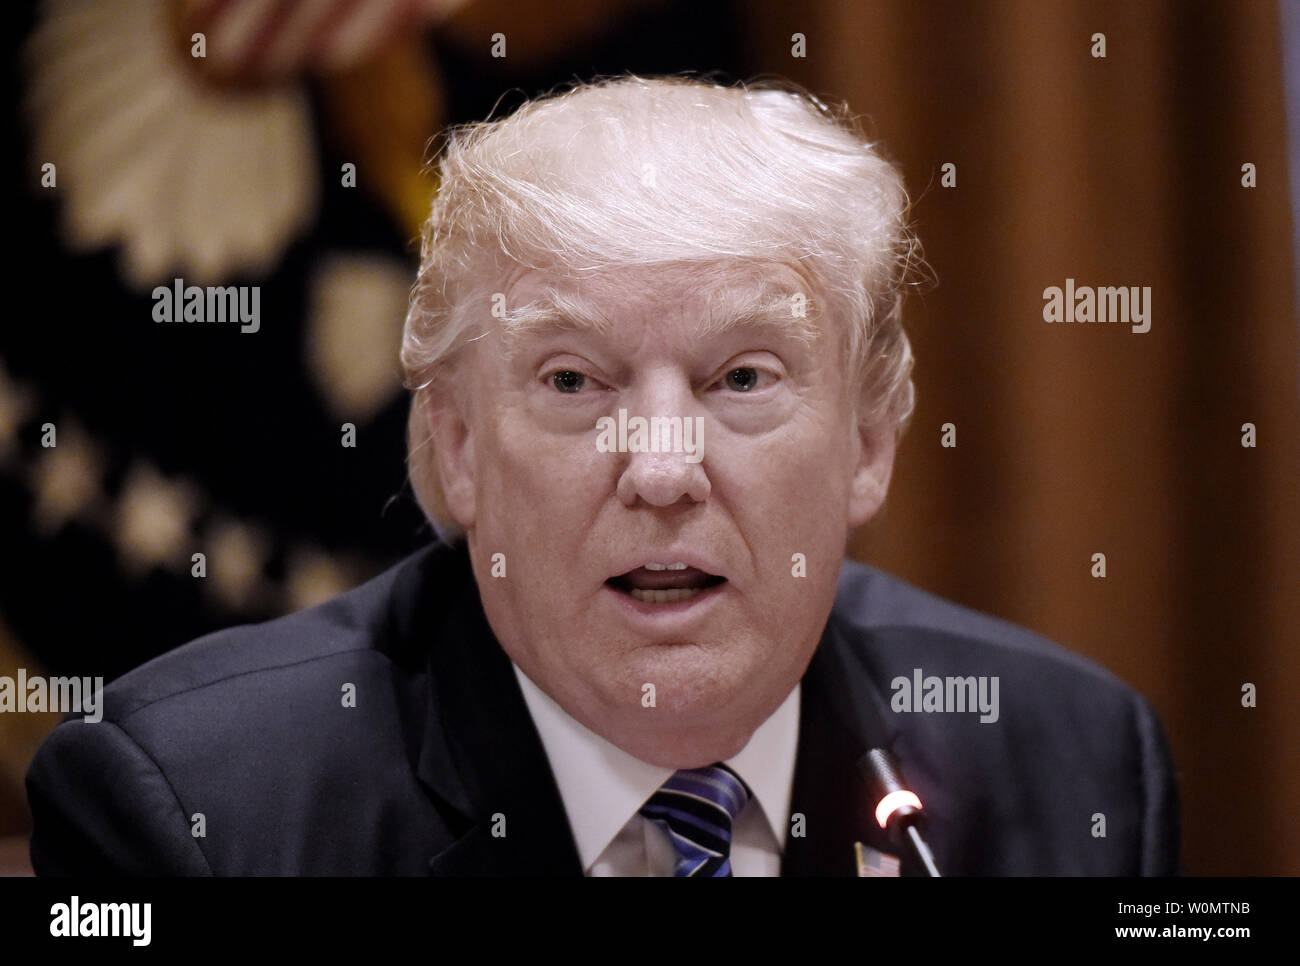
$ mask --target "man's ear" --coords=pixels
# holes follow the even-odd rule
[[[470,415],[461,404],[466,397],[458,391],[459,373],[449,372],[431,385],[424,401],[425,416],[429,424],[434,458],[446,509],[451,516],[463,529],[468,530],[474,525],[476,513],[475,485],[476,465]]]
[[[858,415],[854,438],[854,462],[850,487],[848,525],[852,529],[870,521],[883,505],[891,478],[896,450],[896,437],[892,426],[883,420],[869,421]]]

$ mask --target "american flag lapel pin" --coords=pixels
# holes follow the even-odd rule
[[[855,842],[854,847],[857,872],[858,877],[900,877],[900,867],[898,858],[865,845],[860,842]]]

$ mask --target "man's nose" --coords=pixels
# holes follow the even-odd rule
[[[702,502],[710,496],[711,485],[704,467],[703,413],[697,411],[698,403],[685,380],[664,378],[642,393],[628,399],[627,417],[629,424],[637,415],[646,420],[645,446],[622,455],[626,461],[617,485],[617,495],[624,504],[631,507],[640,499],[653,506],[666,507],[685,499],[690,502]]]
[[[693,462],[687,459],[689,454],[681,452],[633,452],[626,454],[627,463],[618,481],[617,495],[624,504],[632,508],[640,499],[653,506],[666,507],[685,499],[691,502],[702,502],[708,498],[712,487],[701,462]]]

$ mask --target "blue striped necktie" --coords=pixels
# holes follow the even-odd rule
[[[702,768],[676,771],[639,810],[641,815],[659,825],[668,833],[678,856],[674,873],[676,877],[695,876],[732,877],[730,852],[733,823],[751,796],[750,789],[738,775],[724,764],[716,764]]]

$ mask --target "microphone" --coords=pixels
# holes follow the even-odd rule
[[[876,804],[875,814],[878,824],[890,833],[893,839],[901,848],[910,852],[920,863],[929,877],[941,877],[931,851],[919,832],[924,820],[921,801],[915,793],[905,787],[897,762],[887,750],[877,747],[869,750],[858,762],[858,768],[866,779]]]

